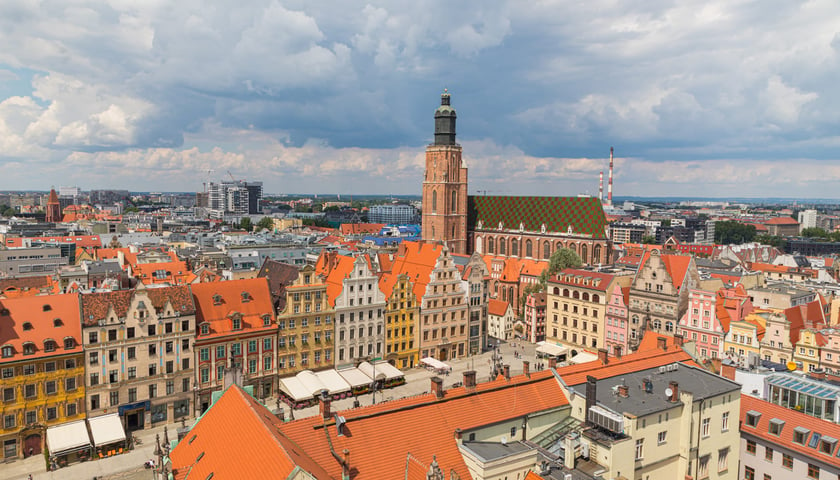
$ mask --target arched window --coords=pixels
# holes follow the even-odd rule
[[[674,330],[674,326],[673,322],[669,321],[667,321],[665,325],[665,328],[666,332],[673,332]]]
[[[509,287],[509,294],[508,294],[510,301],[511,305],[513,305],[515,299],[514,292],[514,287],[510,286],[512,287]]]
[[[519,241],[515,238],[511,240],[511,256],[519,256],[518,242]]]
[[[487,251],[490,255],[495,253],[495,245],[494,238],[492,237],[488,237],[487,242]]]
[[[551,246],[550,242],[545,242],[543,248],[543,258],[545,259],[549,259],[551,255]]]
[[[571,250],[573,252],[577,253],[577,249],[575,244],[569,244],[567,248]]]
[[[553,290],[553,294],[555,295],[559,295],[560,293],[560,289],[558,287],[554,287]]]
[[[500,239],[499,237],[499,254],[502,255],[506,255],[506,239],[505,237],[501,237]]]
[[[589,294],[586,292],[585,291],[582,295],[582,300],[587,301],[589,301]]]
[[[565,288],[563,290],[563,295],[564,297],[568,297],[570,296],[570,292],[569,289]]]
[[[639,319],[638,315],[634,315],[632,318],[632,324],[637,325],[639,324]]]
[[[483,246],[483,238],[479,236],[477,237],[476,238],[476,251],[481,254],[484,253],[482,248]]]
[[[602,260],[601,255],[601,245],[596,245],[593,249],[593,263],[605,263],[603,258]]]
[[[433,191],[432,194],[432,212],[437,213],[437,196],[436,191]]]
[[[451,213],[453,213],[457,212],[457,191],[452,191],[451,198]]]
[[[592,301],[595,303],[599,303],[600,299],[599,295],[597,294],[593,294],[592,297]]]
[[[572,298],[577,299],[581,298],[580,297],[580,295],[578,291],[574,291],[572,295]]]
[[[13,356],[14,351],[12,346],[2,346],[2,358],[8,358]]]
[[[562,243],[558,241],[555,247],[555,251],[559,250],[563,248],[564,248]]]
[[[452,225],[451,234],[451,239],[455,239],[456,237],[456,225]]]
[[[435,227],[433,225],[432,227],[431,238],[434,239],[436,239]]]
[[[501,290],[502,297],[502,301],[506,301],[507,299],[507,289],[503,288]]]
[[[661,322],[659,319],[655,319],[652,324],[654,330],[659,331],[661,328]]]
[[[70,350],[71,349],[75,348],[76,344],[76,342],[74,338],[65,338],[64,341],[64,349]]]
[[[525,251],[525,256],[528,257],[533,257],[533,250],[532,241],[530,240],[526,240],[525,247],[526,253]]]
[[[582,260],[583,263],[589,263],[587,253],[587,247],[584,243],[581,246],[581,251],[580,256]]]

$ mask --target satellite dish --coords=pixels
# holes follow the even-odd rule
[[[673,394],[673,392],[671,388],[666,388],[665,391],[665,395],[670,398]]]

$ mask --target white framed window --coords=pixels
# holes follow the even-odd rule
[[[637,439],[635,443],[635,460],[639,460],[643,459],[643,455],[644,439]]]
[[[658,439],[657,437],[658,445],[660,445],[666,443],[667,439],[667,431],[662,431],[658,433]]]
[[[710,432],[710,418],[704,418],[701,423],[701,434],[704,438],[709,436]]]

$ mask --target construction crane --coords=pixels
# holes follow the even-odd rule
[[[208,169],[205,178],[203,182],[202,182],[205,194],[207,191],[207,184],[210,178],[210,175],[216,170],[210,169]]]

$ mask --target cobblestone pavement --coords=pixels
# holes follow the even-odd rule
[[[30,473],[37,480],[91,479],[95,477],[105,480],[130,480],[153,479],[152,471],[143,469],[144,462],[153,457],[156,433],[163,435],[163,425],[149,429],[133,432],[143,443],[133,450],[121,455],[94,461],[73,464],[53,472],[48,472],[42,455],[0,464],[0,480],[25,480]],[[430,392],[430,378],[438,374],[421,367],[416,367],[405,372],[406,384],[397,387],[376,392],[376,403]],[[451,374],[443,376],[445,388],[450,388],[461,383],[463,371],[476,370],[478,383],[490,380],[492,350],[472,357],[447,361],[452,368]],[[516,341],[499,344],[499,351],[503,364],[510,365],[511,375],[522,374],[524,360],[529,360],[531,371],[538,371],[537,362],[545,363],[541,368],[547,368],[547,362],[535,357],[535,344]],[[293,411],[294,419],[318,415],[318,405]],[[353,408],[353,397],[333,402],[333,411]],[[372,393],[357,397],[361,406],[370,405],[373,401]],[[170,439],[175,438],[179,424],[169,424]],[[273,400],[265,403],[270,410],[276,407]],[[283,405],[287,420],[290,415],[290,407]]]

